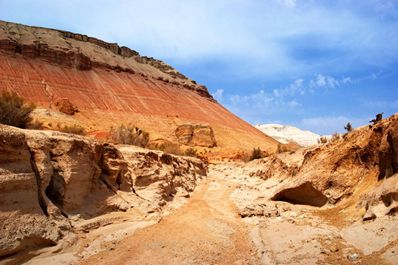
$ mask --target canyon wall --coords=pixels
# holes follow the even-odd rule
[[[82,223],[95,223],[95,218],[113,212],[125,212],[127,217],[144,220],[148,214],[162,214],[163,208],[169,203],[181,197],[188,197],[195,188],[199,180],[207,175],[207,166],[197,158],[181,157],[131,146],[117,146],[100,143],[90,138],[68,134],[46,131],[24,130],[0,124],[0,258],[19,252],[56,245],[59,241],[91,228],[86,225],[78,226]]]

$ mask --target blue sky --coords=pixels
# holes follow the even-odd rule
[[[184,0],[108,1],[102,0],[70,1],[42,0],[31,1],[15,0],[0,0],[0,19],[27,24],[62,29],[86,34],[133,48],[142,54],[162,59],[193,79],[207,86],[216,99],[230,110],[251,123],[275,123],[290,124],[322,134],[329,134],[343,131],[343,126],[350,121],[355,126],[365,125],[376,113],[384,111],[386,117],[398,111],[398,0],[324,1],[308,0]]]

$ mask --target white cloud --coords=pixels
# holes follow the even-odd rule
[[[213,93],[213,97],[218,101],[222,101],[223,99],[223,97],[224,89],[218,89]]]
[[[309,83],[309,87],[312,88],[334,88],[340,85],[340,81],[330,76],[319,74],[318,74],[315,79],[311,80]]]
[[[293,96],[298,94],[303,95],[305,94],[306,90],[306,89],[304,86],[304,79],[300,78],[298,79],[297,79],[292,83],[286,87],[282,89],[274,89],[273,92],[274,96],[276,97]]]
[[[261,90],[257,92],[252,94],[244,95],[237,95],[237,94],[229,96],[230,103],[233,105],[246,105],[254,107],[259,105],[265,107],[270,106],[276,103],[275,98],[271,95],[267,94],[264,90]]]
[[[244,76],[305,76],[315,71],[320,72],[325,64],[338,70],[344,65],[356,64],[360,66],[364,63],[384,66],[398,58],[398,27],[395,21],[387,22],[357,11],[357,2],[348,2],[341,7],[331,4],[325,5],[320,1],[275,0],[265,1],[221,0],[186,1],[172,0],[167,1],[157,0],[140,1],[122,0],[114,4],[105,0],[80,1],[76,0],[64,1],[39,0],[35,1],[19,0],[21,1],[0,1],[0,9],[2,13],[2,19],[41,26],[58,27],[87,34],[125,45],[137,50],[143,54],[166,60],[174,64],[193,64],[211,60],[226,64],[230,72]],[[333,62],[320,61],[315,64],[306,62],[293,56],[291,52],[302,38],[307,36],[315,36],[318,46],[324,46],[343,51]],[[380,10],[388,10],[391,5],[378,1]],[[93,5],[97,9],[92,12]],[[289,41],[283,42],[287,37]]]
[[[278,2],[289,8],[293,8],[296,7],[297,1],[298,0],[278,0]]]
[[[352,83],[351,77],[344,77],[340,79],[333,77],[328,75],[318,74],[315,78],[308,81],[302,78],[297,79],[285,88],[279,89],[274,89],[272,94],[276,97],[292,97],[298,95],[302,96],[308,93],[314,93],[316,89],[322,89],[335,88]]]

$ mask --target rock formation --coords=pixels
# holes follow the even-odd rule
[[[193,146],[209,147],[210,148],[217,146],[217,144],[213,130],[210,126],[198,125],[192,125],[189,124],[185,125],[181,125],[177,127],[175,133],[178,139],[178,142],[184,145]]]
[[[282,183],[276,187],[272,199],[279,201],[285,201],[296,204],[303,204],[315,206],[334,205],[340,202],[355,199],[351,204],[369,210],[368,216],[379,215],[371,212],[372,205],[376,205],[385,198],[385,211],[389,212],[395,209],[394,180],[390,180],[398,171],[397,148],[398,140],[398,114],[387,119],[379,121],[376,125],[360,128],[346,134],[342,137],[337,137],[324,144],[307,149],[302,149],[292,153],[285,153],[268,157],[258,161],[254,161],[247,166],[246,170],[251,170],[250,175],[259,176],[265,179],[272,178],[281,179]],[[357,196],[364,196],[361,203]]]
[[[54,107],[69,114],[79,110],[73,117],[76,123],[84,127],[88,133],[108,132],[115,123],[133,124],[150,133],[151,140],[162,139],[179,143],[174,131],[180,126],[185,124],[204,125],[211,127],[217,146],[210,144],[208,152],[211,157],[233,157],[239,149],[249,151],[254,147],[259,147],[270,152],[275,152],[278,143],[260,132],[228,111],[216,102],[205,87],[186,77],[165,63],[150,57],[141,56],[133,50],[83,35],[62,31],[28,26],[0,21],[0,90],[13,90],[23,97],[41,107],[48,108]],[[34,118],[46,124],[63,123],[56,115],[39,115]],[[66,106],[60,109],[56,107],[60,100],[74,104],[72,109]],[[193,145],[195,141],[188,144]]]
[[[0,127],[0,256],[5,256],[26,249],[55,245],[61,239],[76,232],[73,223],[81,218],[88,219],[113,211],[129,211],[133,209],[144,212],[155,212],[178,196],[187,196],[194,190],[198,180],[206,176],[206,165],[198,159],[180,157],[130,146],[116,146],[108,144],[102,144],[89,138],[56,132],[27,130],[1,125]]]

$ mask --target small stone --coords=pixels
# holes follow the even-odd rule
[[[334,253],[339,251],[339,249],[336,245],[332,245],[330,248],[330,252],[333,252]]]
[[[348,254],[347,258],[352,262],[357,261],[359,259],[359,255],[356,253],[352,253]]]

